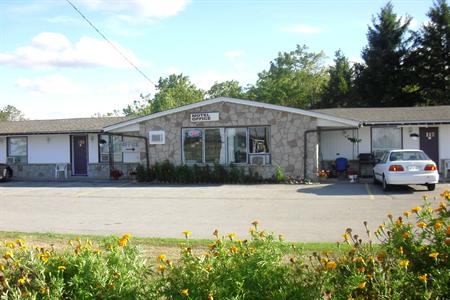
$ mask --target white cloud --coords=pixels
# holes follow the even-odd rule
[[[4,53],[0,52],[0,64],[31,68],[61,67],[70,68],[109,67],[114,68],[130,68],[131,66],[105,41],[85,36],[81,37],[79,41],[73,43],[63,34],[47,32],[43,32],[33,38],[30,45],[18,48],[12,53]],[[117,43],[112,42],[122,53],[136,65],[143,65],[144,63],[139,61],[133,52]]]
[[[225,58],[226,57],[232,59],[240,57],[241,57],[246,53],[242,50],[231,50],[224,53]]]
[[[281,31],[285,32],[298,33],[312,34],[316,33],[320,33],[324,31],[322,28],[314,27],[309,25],[303,24],[299,24],[291,26],[281,28]]]
[[[69,79],[59,74],[54,75],[46,76],[38,78],[33,79],[25,78],[18,78],[15,83],[19,87],[27,91],[29,95],[33,96],[37,96],[45,94],[68,94],[79,93],[85,90],[80,86],[74,83]]]
[[[131,12],[141,16],[162,18],[163,17],[168,17],[173,16],[185,9],[190,0],[133,0],[121,1],[99,0],[83,0],[82,3],[91,9],[115,12]]]

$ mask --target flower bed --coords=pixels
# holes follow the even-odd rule
[[[415,207],[396,218],[388,214],[387,221],[372,232],[365,223],[369,240],[364,241],[348,228],[343,235],[343,242],[337,244],[341,251],[317,253],[306,255],[291,244],[283,241],[283,237],[260,230],[257,220],[251,224],[249,239],[240,239],[233,233],[222,235],[217,230],[213,232],[215,240],[203,254],[197,254],[190,242],[191,231],[184,231],[185,242],[181,245],[181,256],[176,262],[162,253],[151,262],[147,262],[128,235],[118,238],[109,238],[99,245],[80,239],[70,241],[65,251],[29,247],[24,240],[0,242],[0,297],[10,299],[207,299],[417,299],[450,299],[450,268],[449,259],[450,232],[448,203],[450,199],[450,191],[441,194],[443,201],[436,207],[432,207],[426,198],[423,206]],[[380,244],[372,243],[376,239]]]

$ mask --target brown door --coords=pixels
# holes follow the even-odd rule
[[[438,166],[439,162],[439,148],[438,127],[431,127],[427,128],[421,128],[419,129],[420,137],[420,149],[424,151]]]
[[[72,136],[72,159],[73,171],[73,175],[87,175],[87,136]]]

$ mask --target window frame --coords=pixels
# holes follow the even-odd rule
[[[240,166],[250,165],[250,156],[268,156],[270,161],[264,165],[272,165],[272,151],[271,125],[256,125],[254,126],[229,126],[225,127],[223,126],[201,127],[181,127],[181,159],[183,164],[190,165],[200,164],[203,165],[213,165],[213,163],[206,163],[206,150],[205,152],[206,145],[205,132],[209,129],[223,129],[225,138],[224,142],[225,150],[225,163],[220,165],[242,165]],[[186,162],[184,150],[184,146],[185,130],[191,130],[193,129],[202,130],[202,162],[193,163],[189,162]],[[245,129],[246,139],[246,162],[229,162],[229,151],[228,130],[230,129]],[[260,127],[267,129],[267,136],[269,140],[267,143],[270,152],[258,153],[250,153],[250,143],[249,139],[250,137],[249,130],[252,128],[262,128]]]
[[[370,129],[370,142],[371,152],[374,156],[375,155],[373,141],[373,130],[376,129],[381,129],[392,128],[400,130],[400,149],[402,149],[404,148],[403,141],[403,129],[402,127],[394,126],[371,126]],[[381,151],[388,152],[391,150],[395,150],[393,149],[384,149],[380,150],[375,150],[377,151]]]
[[[6,137],[6,157],[7,159],[11,157],[19,157],[18,155],[13,155],[15,156],[10,155],[10,139],[25,139],[25,148],[26,153],[25,158],[26,156],[26,161],[24,162],[14,162],[14,164],[28,164],[29,155],[28,146],[28,136],[8,136],[10,137]],[[21,157],[23,156],[19,156]]]
[[[98,163],[104,164],[108,164],[110,163],[109,158],[108,159],[108,161],[103,161],[101,160],[101,156],[102,154],[106,154],[110,155],[108,157],[111,157],[109,150],[110,149],[109,144],[110,137],[116,136],[121,138],[121,142],[123,142],[123,136],[117,135],[102,134],[98,134],[97,140],[98,154]],[[103,153],[101,152],[101,148],[100,141],[102,136],[107,136],[108,138],[108,153]],[[113,163],[123,163],[124,159],[124,154],[122,150],[121,153],[121,160],[119,161],[114,161],[114,156],[113,159]]]

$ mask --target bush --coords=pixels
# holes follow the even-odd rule
[[[193,250],[189,239],[190,231],[183,231],[186,239],[182,245],[181,258],[175,263],[162,254],[158,258],[156,267],[146,263],[134,246],[129,244],[129,234],[119,238],[108,238],[99,247],[90,241],[72,240],[67,249],[61,252],[43,248],[29,249],[23,240],[0,243],[0,299],[93,299],[316,299],[450,299],[450,264],[449,260],[450,232],[448,203],[450,199],[450,191],[442,193],[443,201],[433,208],[426,198],[423,205],[404,212],[402,217],[395,218],[391,216],[372,233],[364,223],[369,238],[376,238],[379,243],[365,242],[348,228],[343,235],[345,241],[338,243],[339,251],[318,253],[306,256],[293,245],[283,242],[282,236],[277,237],[259,229],[256,221],[251,224],[249,239],[238,239],[234,233],[222,235],[216,230],[213,234],[215,239],[201,256]]]

